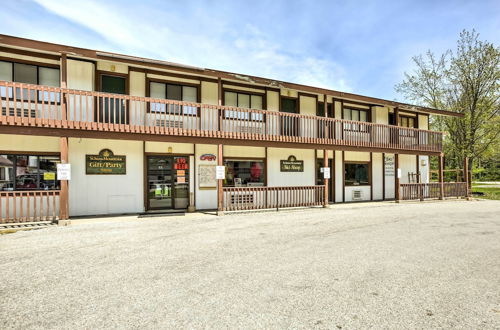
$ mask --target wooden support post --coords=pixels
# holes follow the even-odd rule
[[[469,159],[468,157],[464,157],[464,163],[463,167],[464,181],[466,183],[466,187],[465,191],[466,191],[465,197],[467,200],[471,200],[470,196],[469,183],[470,183],[469,170],[468,166],[469,164]]]
[[[395,199],[396,203],[399,203],[400,201],[400,180],[399,176],[400,172],[399,165],[399,154],[396,153],[394,154],[395,158],[395,166],[394,164],[395,172]]]
[[[223,129],[223,125],[224,109],[223,111],[220,107],[222,106],[222,92],[223,94],[222,81],[220,77],[218,79],[218,105],[219,107],[217,112],[218,116],[218,125],[219,133],[222,134]]]
[[[66,53],[62,53],[61,55],[60,64],[60,72],[61,88],[66,90],[67,86],[67,57]],[[67,119],[67,106],[66,97],[64,92],[62,92],[60,96],[61,108],[61,119],[64,123]]]
[[[218,105],[221,106],[222,106],[222,92],[223,90],[222,85],[222,81],[220,77],[218,79]]]
[[[67,57],[66,53],[61,53],[60,68],[60,72],[61,78],[60,76],[61,82],[61,88],[67,88]]]
[[[217,183],[217,215],[221,216],[224,215],[223,210],[223,180],[218,178]],[[224,145],[220,144],[218,145],[217,164],[219,166],[223,166],[223,146]]]
[[[323,206],[324,208],[328,208],[329,206],[329,179],[325,178],[324,179],[324,197]],[[326,170],[326,168],[329,168],[328,154],[328,150],[324,148],[323,153],[323,165],[325,169],[323,170]],[[331,168],[330,170],[330,177],[331,175]],[[325,173],[322,174],[325,175]]]
[[[323,206],[324,208],[328,208],[329,200],[329,179],[325,178],[324,179],[324,197]],[[329,167],[328,156],[328,150],[324,148],[323,153],[323,165],[325,169],[324,170]],[[328,118],[327,96],[325,93],[324,98],[324,114],[325,118]],[[326,121],[325,120],[324,127],[324,134],[326,139],[328,139],[328,126]],[[331,169],[330,171],[330,177],[331,175]],[[322,174],[325,176],[325,173]]]
[[[61,190],[59,200],[59,223],[64,225],[68,224],[69,212],[69,189],[67,180],[60,180]],[[60,148],[61,164],[68,164],[68,137],[60,137]]]
[[[442,200],[444,199],[444,158],[443,154],[440,154],[439,157],[439,179],[440,195],[439,199]]]

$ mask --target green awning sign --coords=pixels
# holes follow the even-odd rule
[[[89,175],[99,174],[102,175],[126,175],[126,156],[114,155],[110,149],[102,149],[98,155],[86,155],[86,174]]]

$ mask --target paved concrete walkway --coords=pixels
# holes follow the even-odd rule
[[[0,328],[34,329],[39,328],[89,329],[94,328],[277,328],[380,329],[435,328],[500,329],[500,201],[447,201],[430,203],[389,203],[359,207],[340,207],[238,215],[219,217],[207,215],[178,217],[130,219],[126,221],[85,224],[0,235]]]

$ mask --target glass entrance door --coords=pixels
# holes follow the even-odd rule
[[[334,193],[333,195],[335,183],[334,182],[334,161],[331,157],[329,160],[330,172],[330,176],[328,193],[329,197],[329,202],[332,203],[334,202]],[[318,158],[316,161],[316,185],[323,185],[324,183],[324,177],[323,173],[320,169],[324,167],[324,163],[323,159]]]
[[[177,209],[184,209],[188,207],[189,203],[189,157],[179,156],[147,156],[147,177],[148,191],[147,189],[148,210]]]

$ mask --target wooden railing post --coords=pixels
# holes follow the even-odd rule
[[[400,201],[400,179],[399,158],[399,154],[397,153],[395,153],[395,195],[395,199],[396,203],[399,203]]]
[[[59,222],[62,224],[66,224],[69,217],[69,188],[67,180],[60,180],[61,190],[59,200]],[[60,148],[61,164],[67,164],[69,159],[68,154],[68,137],[60,137]]]
[[[439,199],[442,200],[444,199],[444,163],[443,159],[444,155],[441,153],[439,156],[439,184],[440,194]]]
[[[27,126],[32,126],[95,130],[100,131],[118,131],[127,133],[131,130],[145,134],[211,137],[279,142],[321,144],[318,149],[330,148],[334,144],[351,147],[370,148],[383,148],[392,153],[398,150],[427,151],[442,151],[442,133],[438,132],[419,131],[398,126],[399,108],[394,109],[396,125],[356,122],[340,119],[328,118],[328,99],[325,94],[325,118],[317,118],[312,116],[223,106],[223,85],[221,79],[218,80],[218,100],[211,105],[179,101],[154,99],[147,97],[137,97],[97,92],[78,91],[67,89],[66,74],[66,55],[61,53],[61,88],[0,81],[1,88],[9,92],[4,96],[5,112],[0,117],[1,125]],[[195,106],[199,108],[200,117],[196,118],[180,109],[191,109]],[[39,111],[26,111],[26,102],[33,105]],[[30,99],[33,92],[46,97]],[[194,120],[199,124],[196,130],[192,130]],[[24,102],[17,102],[20,97]],[[52,99],[55,94],[57,100]]]
[[[217,179],[217,215],[221,216],[224,214],[223,211],[223,180],[221,179]],[[223,166],[223,146],[224,145],[220,144],[218,145],[217,164],[219,166]]]

